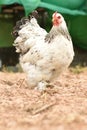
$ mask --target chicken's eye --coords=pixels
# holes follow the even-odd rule
[[[56,17],[59,19],[62,17],[60,16]]]

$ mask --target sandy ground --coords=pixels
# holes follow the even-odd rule
[[[83,71],[82,71],[78,73],[78,72],[68,70],[56,80],[54,84],[57,86],[54,88],[48,88],[45,92],[41,92],[34,90],[30,90],[26,83],[25,76],[25,74],[23,73],[4,72],[0,72],[0,130],[87,130],[87,69]]]

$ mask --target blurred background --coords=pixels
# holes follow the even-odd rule
[[[18,59],[19,55],[15,52],[15,49],[12,44],[13,44],[14,39],[11,34],[12,30],[15,25],[16,21],[17,21],[22,18],[22,17],[27,16],[34,10],[36,9],[37,10],[39,15],[38,20],[39,23],[41,27],[45,28],[48,32],[49,31],[52,25],[51,19],[52,15],[53,12],[56,11],[60,12],[64,17],[67,23],[68,28],[72,38],[75,52],[75,56],[74,60],[72,64],[74,66],[78,65],[87,66],[87,0],[46,0],[0,0],[0,69],[4,66],[14,66],[18,63]]]

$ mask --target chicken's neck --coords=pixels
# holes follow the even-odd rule
[[[46,35],[45,40],[45,41],[49,43],[57,36],[62,35],[65,36],[69,41],[71,39],[67,28],[66,26],[60,26],[56,27],[58,26],[53,26],[48,34]]]

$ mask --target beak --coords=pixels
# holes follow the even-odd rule
[[[54,20],[54,18],[52,18],[52,23]]]
[[[57,20],[54,16],[52,19],[52,23],[55,23]]]

